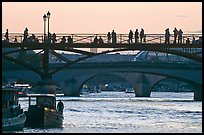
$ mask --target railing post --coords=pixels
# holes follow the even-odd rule
[[[119,35],[120,39],[119,37],[120,41],[119,43],[122,43],[122,35],[120,33]]]
[[[145,45],[146,43],[146,35],[145,33],[144,40]]]
[[[160,45],[161,43],[161,35],[160,37]]]
[[[23,38],[22,40],[23,36],[21,34],[21,43],[23,42]]]
[[[71,34],[71,36],[74,43],[74,40],[73,35],[75,34]]]
[[[92,35],[90,38],[90,43],[92,43]]]
[[[184,36],[181,38],[183,38],[181,43],[184,43]]]

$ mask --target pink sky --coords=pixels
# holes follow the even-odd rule
[[[13,32],[18,32],[22,33],[26,26],[29,29],[29,33],[43,33],[43,20],[42,16],[49,10],[51,14],[50,23],[50,32],[61,33],[104,33],[110,32],[114,29],[117,33],[128,33],[130,29],[134,31],[137,27],[139,30],[144,27],[145,33],[149,34],[164,33],[165,28],[170,28],[171,34],[175,26],[176,28],[181,29],[185,32],[183,33],[188,33],[197,31],[202,32],[202,2],[2,2],[2,33],[8,28],[10,33]]]

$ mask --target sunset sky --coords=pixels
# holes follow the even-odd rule
[[[170,28],[171,34],[175,26],[179,29],[180,28],[186,33],[202,32],[202,2],[2,2],[2,33],[8,28],[10,33],[17,32],[23,33],[23,31],[26,27],[29,29],[29,33],[43,33],[43,15],[50,11],[51,15],[50,22],[50,32],[61,33],[104,33],[110,32],[114,29],[117,33],[128,33],[130,29],[134,31],[137,27],[139,30],[144,27],[145,33],[150,34],[157,34],[155,33],[163,34],[166,28]]]

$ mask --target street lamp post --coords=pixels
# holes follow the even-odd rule
[[[48,21],[48,38],[50,43],[50,38],[49,27],[49,23],[50,15],[51,15],[49,11],[48,11],[47,15]]]
[[[46,31],[46,19],[47,17],[45,13],[43,17],[44,25],[44,42],[45,44]]]
[[[53,83],[52,79],[52,75],[49,74],[49,57],[50,41],[49,26],[49,22],[50,14],[48,10],[47,16],[45,13],[43,17],[44,25],[44,38],[43,51],[44,51],[42,60],[43,66],[43,68],[42,66],[44,72],[43,73],[41,76],[41,80],[40,83],[37,84],[40,86],[37,86],[40,93],[41,92],[46,93],[46,94],[50,93],[55,94],[55,90],[56,88],[55,83]],[[46,21],[48,17],[48,35],[46,38]]]
[[[49,10],[46,17],[46,15],[45,13],[43,17],[44,23],[44,28],[45,26],[45,23],[47,18],[48,18],[48,34],[47,41],[49,42],[45,42],[47,43],[45,45],[47,46],[44,46],[43,62],[44,66],[43,67],[44,71],[44,75],[42,77],[45,79],[50,79],[49,72],[49,46],[50,40],[49,27],[49,23],[50,15]],[[46,35],[45,32],[45,28],[44,29],[44,44],[46,39],[45,38]]]

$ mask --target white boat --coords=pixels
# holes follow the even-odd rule
[[[5,131],[11,131],[22,130],[24,126],[26,118],[25,114],[23,113],[23,109],[21,109],[20,105],[18,103],[18,93],[17,95],[18,89],[12,88],[2,88],[2,130]]]
[[[134,93],[134,89],[132,88],[126,88],[125,93]]]
[[[86,95],[91,93],[90,92],[88,88],[82,88],[80,91],[81,96],[82,95]]]

